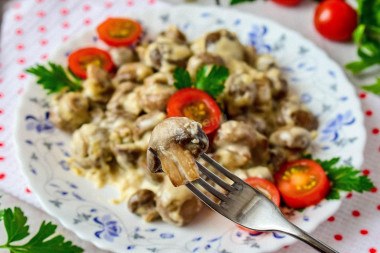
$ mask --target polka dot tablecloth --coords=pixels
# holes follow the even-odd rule
[[[130,12],[145,8],[168,8],[168,5],[154,0],[90,0],[86,1],[72,0],[23,0],[19,1],[10,1],[4,13],[1,34],[0,71],[0,189],[32,205],[41,207],[33,193],[29,189],[20,171],[15,155],[13,135],[15,110],[19,97],[30,78],[23,70],[32,65],[45,62],[55,48],[85,27],[94,25],[111,15],[126,15]],[[375,186],[369,193],[363,194],[351,193],[347,196],[338,212],[320,225],[313,235],[331,245],[343,253],[356,252],[368,252],[373,253],[380,252],[380,193]],[[362,173],[369,176],[375,183],[376,187],[380,185],[380,98],[373,95],[359,91],[357,96],[361,99],[367,133],[367,144],[365,150],[365,161],[362,168]],[[314,252],[302,243],[297,243],[280,250],[280,252]]]

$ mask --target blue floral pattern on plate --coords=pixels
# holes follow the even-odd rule
[[[182,229],[160,222],[148,224],[127,211],[125,204],[113,205],[108,202],[109,198],[118,198],[115,190],[109,187],[97,189],[88,180],[75,176],[69,171],[65,160],[69,155],[68,150],[70,139],[68,135],[55,129],[49,119],[47,97],[41,87],[31,83],[25,90],[17,118],[17,146],[23,172],[33,192],[39,196],[43,207],[58,218],[67,227],[71,229],[81,237],[91,241],[101,248],[119,252],[265,252],[276,250],[296,240],[279,233],[265,233],[251,234],[240,230],[223,218],[205,209],[190,226]],[[190,41],[209,31],[225,28],[235,31],[244,43],[255,46],[258,52],[273,54],[289,83],[291,89],[296,92],[311,111],[318,117],[320,123],[319,134],[311,148],[314,157],[331,158],[331,156],[340,156],[343,163],[358,166],[362,163],[365,138],[362,113],[354,91],[341,69],[320,50],[299,35],[271,21],[235,11],[203,7],[173,7],[169,10],[156,11],[134,14],[145,28],[146,36],[153,36],[172,23],[184,29]],[[334,213],[339,207],[341,201],[324,201],[320,204],[306,209],[302,213],[292,210],[284,211],[289,219],[307,231],[312,231],[315,227]],[[95,46],[106,49],[106,45],[97,39],[95,29],[88,31],[62,45],[49,60],[66,65],[66,53],[80,47]],[[119,15],[125,15],[121,9]]]

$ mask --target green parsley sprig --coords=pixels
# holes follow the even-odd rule
[[[355,169],[351,166],[343,166],[345,165],[338,166],[337,164],[340,160],[340,158],[333,158],[328,160],[313,159],[318,163],[319,163],[324,170],[332,186],[329,193],[326,198],[327,200],[336,199],[340,199],[340,192],[343,191],[348,192],[355,191],[361,193],[369,191],[375,187],[373,183],[367,175],[360,175],[361,171]],[[304,158],[313,160],[312,156],[307,154]]]
[[[230,3],[230,5],[233,5],[245,2],[253,2],[256,0],[231,0]]]
[[[358,16],[358,20],[359,24],[355,31],[353,35],[354,41],[358,46],[357,53],[360,59],[356,61],[347,64],[346,68],[355,74],[359,73],[366,69],[375,65],[380,65],[380,0],[357,0],[358,4],[358,8],[357,10]],[[363,89],[378,95],[380,95],[380,78],[378,78],[376,83],[368,85],[362,86]]]
[[[204,66],[197,70],[196,74],[196,78],[194,84],[192,81],[189,72],[181,68],[175,68],[173,76],[175,80],[174,86],[178,89],[188,88],[191,87],[199,89],[204,91],[214,98],[221,94],[224,88],[223,84],[229,76],[229,71],[226,67],[214,65],[208,73],[208,66]]]
[[[25,71],[34,75],[38,78],[37,83],[43,86],[44,89],[48,91],[48,94],[56,93],[66,88],[70,91],[77,91],[81,89],[81,79],[77,77],[69,71],[65,71],[63,67],[60,65],[55,64],[51,62],[48,62],[48,67],[38,64],[34,67],[28,69]]]
[[[6,242],[4,245],[0,245],[0,248],[9,249],[11,253],[49,253],[53,252],[60,253],[78,253],[83,252],[83,249],[73,245],[71,241],[65,241],[64,237],[60,235],[50,238],[55,232],[57,226],[50,222],[46,223],[43,221],[37,233],[26,243],[22,245],[16,245],[13,243],[22,240],[29,236],[29,226],[26,224],[27,218],[19,207],[15,207],[13,210],[9,208],[0,211],[0,220],[3,220],[5,229],[8,237]]]

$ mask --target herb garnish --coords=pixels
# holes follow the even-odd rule
[[[38,64],[34,67],[27,69],[26,72],[30,73],[38,77],[37,83],[43,86],[44,89],[48,91],[48,94],[56,93],[66,88],[70,91],[77,91],[81,89],[81,79],[77,77],[70,72],[64,70],[64,68],[60,65],[55,64],[51,62],[47,62],[50,69],[48,67]]]
[[[196,78],[194,84],[192,81],[189,72],[181,68],[176,68],[173,75],[176,81],[175,80],[174,86],[178,89],[188,88],[193,87],[204,91],[214,98],[216,98],[223,91],[224,87],[223,83],[225,82],[229,75],[229,71],[226,67],[214,65],[208,73],[208,67],[204,66],[197,70],[196,74]]]
[[[358,8],[357,10],[358,16],[358,20],[359,24],[355,31],[353,35],[354,41],[358,46],[357,53],[360,59],[360,60],[347,64],[346,68],[353,72],[355,74],[359,73],[365,69],[375,65],[380,65],[380,0],[357,0],[358,4]],[[367,91],[380,95],[380,78],[378,78],[376,83],[369,85],[362,86],[363,89]]]
[[[25,239],[29,234],[29,226],[26,224],[27,218],[19,207],[15,207],[13,210],[9,208],[0,211],[0,220],[3,220],[5,229],[8,236],[7,242],[3,245],[0,245],[0,248],[9,249],[11,253],[22,253],[29,252],[48,253],[52,252],[61,253],[80,253],[84,250],[74,245],[73,246],[71,241],[64,241],[64,236],[58,235],[50,239],[47,239],[54,234],[57,226],[50,222],[46,223],[43,221],[36,235],[35,235],[26,243],[22,245],[15,245],[12,243]]]
[[[337,166],[338,161],[339,163],[340,158],[333,158],[329,160],[312,159],[312,155],[305,155],[304,158],[313,160],[321,165],[325,172],[329,180],[332,185],[330,192],[326,197],[327,200],[340,199],[340,195],[339,192],[342,191],[348,192],[355,191],[361,193],[365,191],[369,191],[375,187],[372,181],[368,177],[367,175],[359,175],[362,171],[354,169],[352,166]]]

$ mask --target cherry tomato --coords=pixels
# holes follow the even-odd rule
[[[221,113],[220,109],[218,105],[212,97],[205,92],[201,90],[193,88],[185,88],[175,92],[169,100],[167,105],[167,109],[168,117],[186,117],[196,121],[202,124],[202,128],[205,133],[209,134],[216,130],[220,123],[221,119]]]
[[[275,185],[268,180],[261,178],[255,177],[251,177],[244,180],[250,185],[258,190],[271,200],[278,206],[280,205],[280,194],[278,190]],[[257,234],[261,232],[248,229],[238,225],[236,225],[240,228],[244,230],[253,234]]]
[[[85,79],[87,75],[86,72],[87,66],[90,64],[94,64],[102,68],[108,72],[113,69],[114,65],[112,61],[111,57],[108,52],[94,47],[87,48],[83,48],[75,51],[70,54],[68,58],[69,69],[77,76],[83,79]]]
[[[306,159],[299,160],[288,162],[281,166],[280,170],[276,172],[274,176],[276,185],[285,203],[292,208],[304,208],[318,203],[325,198],[330,189],[330,183],[322,167],[317,162]]]
[[[355,10],[348,4],[342,0],[325,0],[318,5],[315,12],[314,19],[314,23],[315,27],[320,34],[326,38],[336,41],[343,41],[351,39],[353,32],[357,26],[357,14]]]
[[[304,0],[271,0],[274,2],[281,5],[288,6],[295,6],[299,4],[299,3],[303,1]]]
[[[137,22],[133,20],[124,18],[109,18],[97,27],[97,31],[100,39],[109,45],[118,47],[121,46],[127,46],[133,44],[139,38],[142,33],[142,29],[141,25]]]

